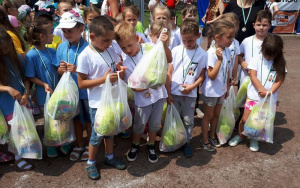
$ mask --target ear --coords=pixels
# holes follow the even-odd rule
[[[61,17],[61,14],[59,10],[56,10],[55,13],[58,17]]]
[[[94,41],[96,37],[94,33],[90,33],[90,36],[86,36],[86,37],[90,37],[91,41]]]
[[[139,36],[137,34],[136,36],[136,42],[140,41],[139,40]]]
[[[221,36],[219,35],[215,35],[215,40],[218,41],[220,40]]]

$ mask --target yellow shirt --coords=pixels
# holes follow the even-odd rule
[[[63,40],[59,39],[61,38],[55,35],[53,35],[53,40],[51,44],[46,44],[45,46],[49,48],[51,48],[57,50],[57,49],[60,43],[61,45],[62,41]],[[31,49],[34,47],[32,46],[29,48]]]
[[[12,32],[8,30],[7,31],[7,32],[10,36],[13,42],[15,49],[18,55],[19,54],[23,54],[24,52],[22,48],[22,45],[18,37]]]

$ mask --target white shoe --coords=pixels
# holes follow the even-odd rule
[[[254,152],[257,152],[259,149],[259,145],[257,140],[250,139],[250,145],[249,149]]]
[[[233,147],[238,145],[243,139],[244,138],[240,138],[239,135],[234,136],[232,139],[229,140],[228,144]]]
[[[199,108],[195,108],[197,109],[195,110],[197,114],[197,117],[202,118],[203,118],[204,114]]]

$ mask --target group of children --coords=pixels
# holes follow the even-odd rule
[[[242,130],[253,106],[271,91],[276,101],[279,88],[285,77],[285,61],[283,55],[283,41],[278,35],[267,35],[272,19],[269,12],[263,10],[257,14],[253,26],[257,34],[245,39],[241,45],[234,39],[239,26],[237,15],[231,13],[225,14],[211,26],[208,35],[214,40],[207,51],[202,49],[201,44],[203,40],[196,19],[197,8],[192,5],[187,5],[182,11],[183,21],[179,29],[174,23],[174,17],[166,7],[157,6],[153,11],[148,36],[135,30],[139,15],[139,11],[136,6],[124,7],[121,22],[107,16],[100,16],[99,10],[93,6],[85,8],[83,18],[80,13],[69,0],[61,0],[57,6],[57,13],[60,17],[59,25],[54,29],[54,34],[61,35],[62,43],[55,49],[46,46],[53,44],[53,15],[49,7],[43,7],[36,11],[34,18],[31,23],[26,26],[26,32],[23,36],[24,40],[31,46],[30,50],[17,54],[15,41],[10,37],[9,32],[14,33],[14,29],[0,24],[0,56],[1,60],[0,73],[0,107],[7,121],[12,120],[13,104],[16,99],[23,105],[29,104],[30,83],[35,85],[37,98],[35,102],[43,110],[47,92],[53,93],[61,75],[67,71],[71,73],[79,88],[79,99],[80,114],[73,119],[74,123],[76,139],[74,149],[68,142],[61,146],[60,150],[66,155],[71,152],[70,160],[74,161],[80,158],[87,161],[86,167],[88,178],[95,180],[100,178],[100,174],[96,166],[96,157],[100,143],[104,140],[105,150],[105,164],[123,170],[127,166],[113,154],[113,136],[100,136],[94,131],[95,114],[101,99],[102,87],[108,75],[112,84],[118,80],[117,70],[122,79],[126,82],[143,56],[147,55],[159,39],[163,44],[168,64],[167,80],[165,85],[154,89],[132,89],[134,94],[134,114],[132,144],[127,156],[128,162],[136,160],[140,146],[140,138],[148,126],[148,139],[147,146],[149,163],[156,163],[158,159],[155,144],[156,133],[160,130],[164,102],[173,103],[180,115],[187,133],[187,142],[183,147],[185,157],[192,157],[193,150],[190,144],[194,125],[194,113],[200,86],[204,105],[204,116],[202,120],[202,138],[200,142],[205,150],[212,151],[221,146],[216,135],[218,120],[223,102],[228,96],[229,87],[247,75],[251,78],[243,117],[239,124],[239,135],[233,137],[229,142],[229,146],[235,146],[243,140]],[[33,169],[31,165],[16,154],[16,164],[21,168],[27,170]],[[0,6],[0,22],[9,24],[6,11]],[[47,147],[47,157],[56,157],[58,152],[56,147]],[[85,127],[89,140],[89,146],[83,145],[83,131]],[[258,151],[258,141],[251,140],[250,147],[251,151]],[[238,64],[241,64],[241,74],[238,74]],[[15,32],[18,39],[22,40],[19,34]],[[269,75],[273,75],[273,79],[269,79]],[[162,32],[165,27],[168,32]]]

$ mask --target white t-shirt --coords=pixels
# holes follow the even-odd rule
[[[173,67],[173,71],[171,85],[171,94],[180,96],[197,97],[197,88],[193,89],[190,94],[184,94],[179,90],[179,86],[183,84],[190,85],[194,83],[199,77],[202,70],[202,69],[206,68],[207,56],[207,52],[203,50],[200,46],[196,49],[192,50],[188,50],[183,46],[185,45],[180,45],[175,47],[172,51],[172,57],[173,59],[172,63]]]
[[[200,38],[197,39],[197,44],[200,46],[203,42],[203,38],[201,29],[199,27],[199,33],[201,34]],[[180,42],[180,44],[182,44],[182,40],[181,36],[180,29],[176,31],[175,36],[176,34]]]
[[[274,3],[269,4],[269,9],[273,17],[274,9],[273,11],[274,6],[277,6],[278,8],[278,6],[277,2],[272,2]],[[272,20],[271,24],[272,22],[272,26],[276,26],[277,15],[274,17],[274,20]]]
[[[223,60],[217,76],[215,80],[211,80],[208,76],[207,72],[206,74],[206,78],[201,88],[202,93],[207,97],[220,97],[224,95],[224,94],[227,90],[227,79],[231,58],[231,54],[229,48],[225,48],[223,52]],[[208,54],[208,58],[206,67],[207,69],[210,67],[214,68],[217,61],[216,48],[211,46],[207,52]]]
[[[152,104],[163,98],[167,98],[167,92],[165,86],[163,86],[156,89],[152,89],[150,88],[145,91],[141,92],[132,92],[134,93],[135,105],[139,107],[144,107]],[[134,70],[135,67],[139,62],[143,55],[147,55],[147,51],[152,47],[154,46],[149,43],[146,44],[144,43],[140,45],[140,51],[136,56],[132,57],[126,55],[123,60],[123,66],[126,66],[127,68],[125,72],[124,79],[125,82],[127,83],[130,76]],[[145,97],[149,94],[150,92],[150,97]]]
[[[243,54],[244,54],[244,58],[245,62],[249,64],[254,56],[260,53],[261,49],[261,46],[263,41],[259,40],[255,38],[255,35],[248,37],[244,39],[240,46],[240,53]],[[241,81],[248,75],[246,71],[241,68],[240,77],[239,75],[239,80]]]
[[[120,56],[121,55],[122,57],[122,53],[123,53],[120,47],[116,41],[114,40],[112,40],[111,47],[113,47],[114,50],[116,54]]]
[[[230,77],[232,77],[232,73],[234,66],[236,56],[240,54],[240,47],[239,43],[235,38],[234,41],[232,43],[229,47],[229,48],[231,52],[231,63],[229,71],[230,69]]]
[[[177,34],[176,36],[176,31],[177,33],[179,29],[180,32],[180,28],[177,26],[176,25],[176,29],[171,31],[171,35],[169,49],[171,50],[175,47],[181,44],[181,38],[178,38]]]
[[[64,36],[62,29],[55,28],[53,32],[53,35],[59,36],[61,38],[62,42],[66,42],[67,40]]]
[[[157,1],[155,0],[150,0],[148,4],[148,7],[151,6],[155,5]],[[159,4],[160,6],[164,6],[164,0],[160,0]]]
[[[112,47],[110,47],[100,55],[104,56],[102,57],[95,51],[89,46],[82,51],[78,57],[78,66],[76,71],[80,73],[82,73],[88,75],[88,79],[91,80],[99,78],[104,76],[104,75],[109,68],[108,65],[113,68],[111,72],[114,72],[115,69],[116,71],[116,63],[120,62],[119,61],[119,57],[114,51]],[[103,83],[102,85],[96,86],[92,88],[88,88],[87,90],[89,103],[89,107],[92,108],[98,108],[101,97]]]
[[[273,60],[271,60],[269,61],[264,58],[260,52],[259,54],[255,56],[249,64],[248,67],[248,69],[255,70],[257,71],[257,77],[268,92],[270,90],[272,86],[275,81],[276,77],[276,72],[275,70],[271,70],[273,64]],[[259,96],[258,91],[252,83],[251,81],[249,85],[248,84],[247,97],[252,100],[259,101],[263,99]],[[273,92],[274,101],[277,102],[278,93],[278,89],[274,94]]]

